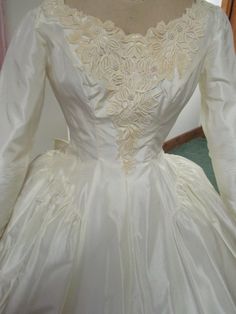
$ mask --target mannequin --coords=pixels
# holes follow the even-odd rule
[[[64,3],[69,6],[83,11],[84,13],[98,17],[102,21],[110,20],[114,22],[114,24],[124,30],[126,34],[134,33],[138,33],[145,35],[147,29],[161,21],[168,23],[169,21],[179,17],[184,13],[185,9],[189,7],[193,4],[194,0],[175,0],[177,1],[169,0],[121,0],[117,1],[113,0],[64,0]]]

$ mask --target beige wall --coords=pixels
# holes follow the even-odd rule
[[[33,156],[52,148],[53,148],[53,142],[54,138],[67,138],[67,129],[63,115],[47,81],[45,102],[39,128],[37,132],[33,152]],[[200,96],[198,86],[189,102],[181,113],[175,125],[169,134],[168,139],[172,138],[182,133],[190,130],[200,125]],[[7,37],[9,42],[14,31],[24,14],[30,9],[40,4],[42,0],[4,0],[7,19]],[[209,2],[219,5],[221,4],[221,0],[209,0]]]

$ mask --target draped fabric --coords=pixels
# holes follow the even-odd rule
[[[203,314],[236,314],[236,62],[232,31],[228,18],[218,6],[199,0],[182,16],[168,23],[160,22],[144,34],[128,34],[109,20],[103,21],[65,5],[64,0],[44,0],[40,6],[28,12],[20,24],[10,44],[0,75],[0,135],[0,170],[0,314]],[[199,82],[202,99],[202,121],[220,192],[219,196],[199,165],[183,157],[164,153],[162,147],[180,112],[188,102]],[[45,79],[49,80],[69,127],[70,141],[56,149],[47,151],[30,162],[30,153],[44,102]]]
[[[0,70],[4,59],[5,53],[6,55],[7,44],[6,40],[5,25],[5,17],[4,13],[3,0],[0,0]]]

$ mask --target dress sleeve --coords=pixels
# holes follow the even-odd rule
[[[233,31],[229,19],[220,6],[217,11],[217,20],[216,25],[213,25],[214,31],[207,53],[203,70],[200,79],[199,86],[201,94],[201,120],[203,129],[207,139],[209,152],[221,198],[226,205],[226,209],[236,221],[236,57],[234,48]]]
[[[33,139],[39,122],[44,96],[46,71],[45,68],[46,50],[44,41],[38,30],[37,23],[37,7],[25,14],[13,36],[7,50],[0,74],[0,238],[3,233],[12,213],[14,205],[21,188],[29,165],[32,149]]]

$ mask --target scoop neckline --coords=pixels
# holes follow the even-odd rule
[[[153,26],[148,27],[145,33],[146,34],[143,34],[139,32],[135,32],[127,33],[123,28],[119,26],[114,22],[110,19],[104,19],[104,20],[94,15],[85,13],[83,10],[78,8],[72,7],[65,3],[65,0],[58,0],[59,4],[63,10],[64,9],[67,13],[68,14],[73,15],[77,15],[81,17],[85,17],[90,20],[94,21],[103,27],[107,26],[108,25],[114,28],[120,32],[123,36],[128,38],[131,37],[139,37],[145,39],[147,38],[150,33],[154,30],[158,29],[161,25],[165,28],[167,28],[181,21],[190,16],[195,9],[196,8],[206,0],[194,0],[190,7],[186,7],[181,15],[167,22],[163,21],[164,20],[159,21]]]

